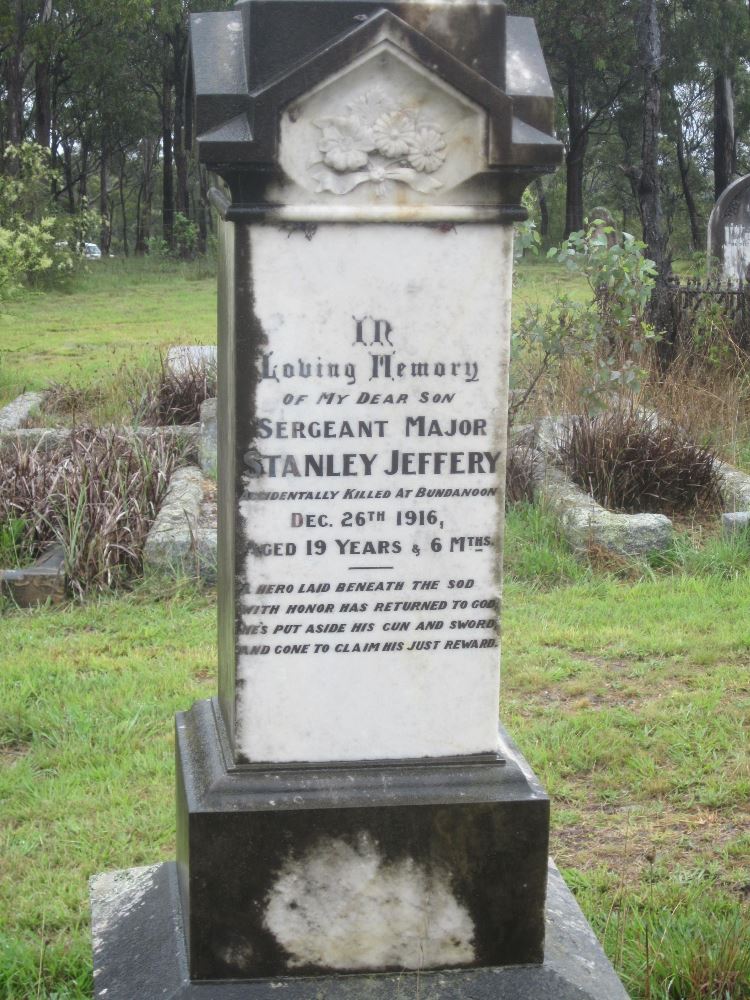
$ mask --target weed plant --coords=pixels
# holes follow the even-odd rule
[[[168,484],[179,451],[174,443],[156,439],[144,439],[117,429],[98,430],[79,429],[72,434],[67,445],[47,452],[14,444],[0,453],[0,525],[22,525],[15,542],[17,551],[25,560],[38,554],[47,545],[58,543],[64,549],[66,572],[75,593],[79,596],[90,587],[114,587],[140,570],[146,536]]]
[[[711,449],[697,444],[677,425],[661,421],[631,405],[618,405],[610,410],[593,416],[586,414],[572,418],[562,435],[559,445],[560,455],[571,478],[606,508],[630,513],[657,512],[672,514],[700,509],[709,511],[718,508],[720,501],[720,483],[715,455]]]

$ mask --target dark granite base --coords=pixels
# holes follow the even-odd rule
[[[229,761],[218,705],[206,701],[177,716],[177,860],[191,980],[206,981],[359,974],[363,969],[387,972],[542,963],[544,951],[544,907],[548,855],[549,799],[511,751],[478,759],[370,762],[329,765],[235,766]]]
[[[536,1000],[629,1000],[627,995],[578,906],[554,865],[550,862],[547,901],[545,962],[541,965],[444,972],[267,979],[252,982],[196,983],[189,981],[175,864],[167,864],[94,876],[91,883],[92,925],[94,948],[94,997],[110,1000],[330,1000]]]

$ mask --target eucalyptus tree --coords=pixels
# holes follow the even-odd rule
[[[595,5],[582,6],[578,0],[523,0],[514,6],[514,12],[535,17],[541,40],[563,111],[566,175],[565,235],[582,228],[584,217],[584,187],[586,156],[593,138],[603,139],[612,133],[615,116],[623,94],[632,83],[634,42],[622,0],[601,0]]]

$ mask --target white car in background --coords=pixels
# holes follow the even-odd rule
[[[87,242],[83,244],[83,254],[85,258],[92,260],[98,260],[102,258],[102,253],[99,247],[94,243]]]

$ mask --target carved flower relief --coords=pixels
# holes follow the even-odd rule
[[[382,88],[377,87],[362,95],[347,105],[350,114],[358,119],[363,125],[372,128],[380,117],[396,109],[396,103],[386,95]]]
[[[339,194],[346,194],[363,184],[374,184],[379,198],[386,194],[388,182],[404,184],[421,193],[432,193],[443,185],[431,175],[442,166],[446,159],[444,131],[437,125],[422,118],[419,112],[410,107],[399,106],[380,89],[368,92],[346,106],[348,114],[318,119],[314,124],[321,132],[318,145],[319,156],[311,162],[310,168],[319,190]]]
[[[350,116],[326,119],[321,122],[322,132],[319,148],[324,154],[324,161],[327,165],[340,172],[358,170],[367,166],[370,152],[376,149],[371,131],[365,127],[355,118]]]
[[[375,123],[373,129],[373,136],[379,153],[387,157],[396,159],[409,153],[416,134],[414,117],[406,111],[401,110],[382,115]]]
[[[441,132],[432,127],[423,127],[418,130],[412,140],[408,157],[409,162],[416,170],[430,173],[435,171],[444,163],[446,144]]]

